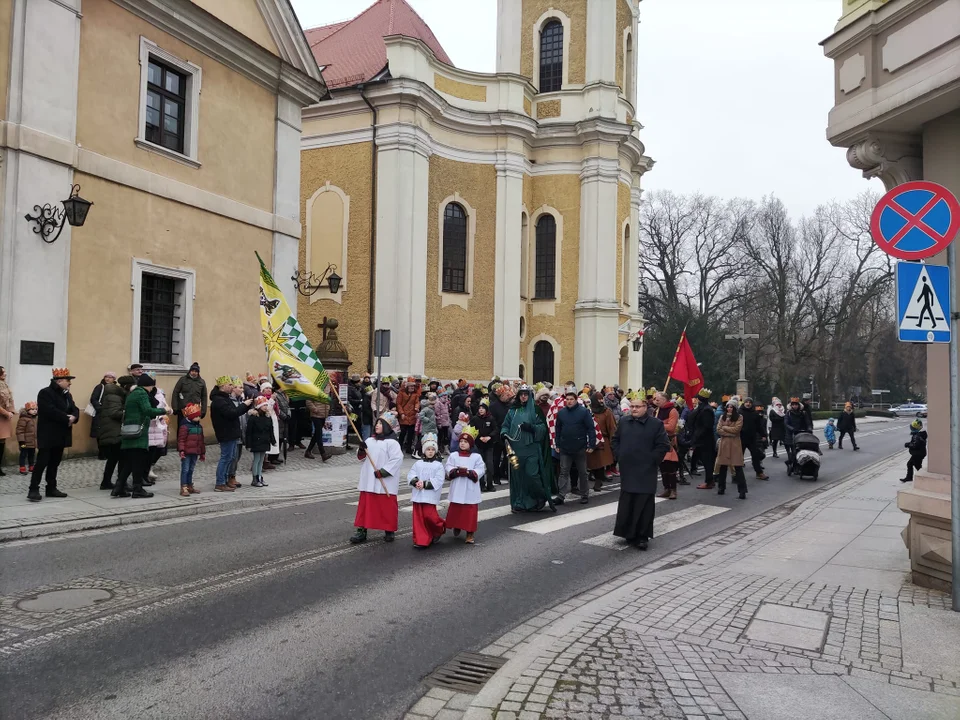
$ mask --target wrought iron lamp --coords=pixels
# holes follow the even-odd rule
[[[633,351],[638,352],[641,350],[643,342],[643,331],[639,331],[634,338],[632,342]]]
[[[59,238],[65,224],[75,227],[83,226],[90,207],[93,203],[79,196],[80,184],[72,185],[70,196],[65,200],[60,202],[59,206],[47,204],[34,206],[35,215],[26,214],[25,219],[37,225],[32,229],[34,233],[39,234],[45,243],[52,244]]]
[[[298,269],[295,274],[290,278],[295,282],[297,290],[303,296],[309,297],[315,294],[323,287],[326,282],[329,289],[332,294],[337,294],[339,290],[342,279],[336,272],[337,269],[335,264],[329,264],[322,274],[318,278],[313,272],[305,273]]]

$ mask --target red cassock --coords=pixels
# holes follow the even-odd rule
[[[414,502],[412,506],[413,516],[413,544],[418,547],[425,547],[430,545],[434,538],[443,535],[446,529],[444,520],[439,516],[436,506],[432,504]]]
[[[380,530],[392,532],[396,532],[398,528],[398,501],[396,495],[387,495],[361,491],[354,526],[371,530]]]
[[[463,504],[450,502],[448,508],[445,520],[445,527],[453,529],[459,529],[469,533],[476,532],[478,525],[478,504]]]

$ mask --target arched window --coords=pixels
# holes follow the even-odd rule
[[[552,344],[544,339],[536,343],[534,347],[533,360],[533,383],[544,382],[548,382],[554,385],[554,352]]]
[[[551,214],[543,214],[538,220],[536,226],[535,290],[535,299],[554,299],[556,295],[555,279],[556,275],[556,220]]]
[[[520,294],[521,298],[525,299],[529,297],[528,287],[529,277],[528,218],[525,212],[521,215],[521,231],[520,250],[521,256],[520,269],[521,273],[520,286]]]
[[[623,92],[629,102],[633,103],[633,87],[636,64],[634,57],[632,34],[628,33],[626,38],[625,61],[624,84]]]
[[[558,20],[554,19],[549,21],[542,29],[540,35],[540,44],[539,89],[541,93],[557,91],[561,89],[563,78],[563,24]]]
[[[629,294],[629,269],[633,263],[629,253],[630,241],[630,225],[625,225],[622,244],[622,276],[621,280],[622,286],[621,295],[622,293],[622,303],[627,306],[631,305]]]
[[[442,247],[442,292],[466,293],[467,237],[467,218],[466,213],[462,206],[457,203],[450,203],[445,207],[444,216]]]

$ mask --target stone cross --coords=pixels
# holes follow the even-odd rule
[[[738,383],[746,383],[745,372],[745,341],[748,339],[759,339],[759,334],[749,334],[745,333],[745,323],[741,320],[739,323],[739,333],[735,334],[729,334],[725,335],[725,339],[738,341],[739,349],[739,374]]]

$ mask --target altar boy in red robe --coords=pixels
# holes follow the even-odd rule
[[[439,541],[445,530],[445,524],[437,512],[437,505],[440,501],[442,488],[446,474],[439,452],[437,435],[432,433],[423,434],[421,442],[422,458],[415,463],[408,474],[408,481],[412,488],[413,542],[415,547],[424,548]]]
[[[375,423],[374,434],[358,449],[357,457],[362,463],[359,484],[360,498],[355,520],[356,531],[349,541],[354,544],[366,542],[368,529],[383,530],[385,542],[392,542],[398,527],[398,503],[399,473],[403,458],[403,453],[390,423],[382,417]]]
[[[466,544],[473,544],[478,522],[478,507],[481,500],[481,489],[480,480],[485,474],[485,465],[482,456],[472,451],[478,432],[477,428],[468,425],[462,432],[458,440],[458,452],[451,454],[446,463],[447,478],[450,482],[449,505],[445,523],[446,527],[453,528],[454,537],[458,537],[461,530],[466,532]]]

